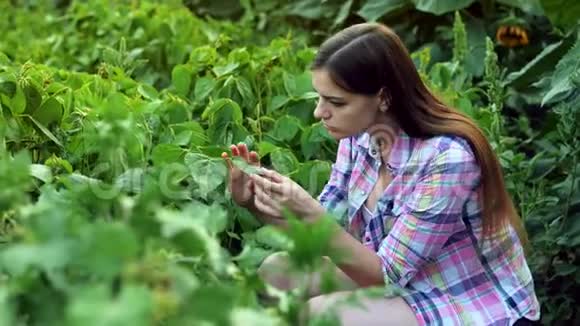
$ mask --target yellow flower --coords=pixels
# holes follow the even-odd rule
[[[519,46],[526,46],[529,42],[527,31],[523,28],[519,26],[513,25],[503,25],[498,28],[496,32],[496,38],[497,42],[503,46],[511,48]]]

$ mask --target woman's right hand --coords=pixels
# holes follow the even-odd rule
[[[239,168],[235,166],[227,153],[223,152],[221,156],[226,161],[229,171],[229,188],[233,200],[239,205],[247,208],[253,205],[254,197],[254,187],[251,178]],[[257,152],[253,151],[249,152],[246,144],[240,143],[237,145],[231,145],[230,147],[233,157],[239,156],[249,164],[259,167],[260,163]]]

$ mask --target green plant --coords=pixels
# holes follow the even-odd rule
[[[229,144],[244,141],[260,153],[262,163],[292,177],[315,196],[328,180],[337,145],[312,116],[315,100],[308,67],[317,49],[307,45],[313,36],[290,27],[307,19],[303,27],[314,35],[331,25],[330,31],[355,20],[356,10],[385,6],[386,2],[332,2],[304,1],[290,6],[277,1],[239,2],[243,9],[239,22],[197,18],[179,1],[91,1],[54,5],[31,1],[0,5],[0,25],[6,32],[0,44],[0,325],[127,324],[175,325],[208,322],[216,324],[299,324],[305,291],[281,292],[268,287],[256,276],[256,267],[270,252],[288,250],[296,267],[308,272],[317,269],[316,258],[326,251],[327,230],[323,224],[311,228],[294,221],[287,233],[260,224],[244,209],[233,205],[226,189],[227,171],[220,155]],[[559,16],[548,1],[505,5],[504,1],[425,2],[395,1],[382,18],[398,12],[413,13],[397,29],[413,25],[416,17],[427,17],[451,28],[431,29],[427,43],[421,36],[412,55],[425,82],[441,99],[474,118],[487,134],[500,159],[508,186],[528,231],[532,248],[529,259],[542,309],[542,322],[556,325],[578,322],[577,306],[579,219],[578,127],[579,50],[577,29],[568,15]],[[545,50],[505,49],[495,44],[472,10],[481,4],[490,22],[505,14],[505,8],[514,8],[515,18],[541,14],[543,8],[557,27]],[[529,50],[531,58],[523,64],[509,57]],[[268,290],[279,302],[266,305],[259,295]],[[332,325],[332,319],[320,319],[317,324]],[[251,38],[257,29],[262,34],[258,41]]]

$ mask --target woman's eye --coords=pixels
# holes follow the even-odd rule
[[[345,103],[339,102],[331,102],[331,104],[332,104],[336,107],[341,107],[345,105]]]

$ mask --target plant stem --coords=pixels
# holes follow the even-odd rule
[[[569,209],[571,205],[572,195],[574,194],[575,188],[576,175],[578,163],[578,158],[580,151],[577,150],[573,157],[573,170],[571,176],[571,183],[569,191],[567,197],[566,204],[564,208],[563,218],[563,222],[565,221],[568,216],[569,212]],[[561,224],[564,225],[564,223]]]

